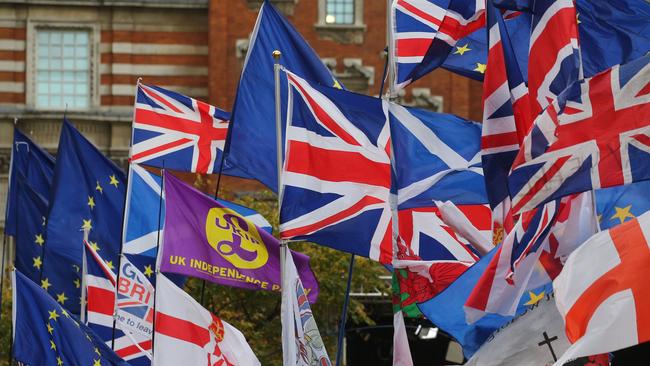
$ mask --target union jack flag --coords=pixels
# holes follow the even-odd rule
[[[526,5],[532,9],[532,20],[529,47],[528,78],[528,87],[530,95],[531,115],[533,119],[553,100],[572,83],[580,78],[581,68],[578,41],[578,35],[576,11],[573,0],[535,0],[532,5]],[[524,2],[531,3],[530,0]]]
[[[650,56],[645,56],[627,64],[617,66],[593,77],[575,83],[555,100],[536,120],[515,161],[509,179],[513,211],[518,212],[528,209],[562,196],[594,189],[620,185],[642,180],[650,179]]]
[[[213,173],[218,172],[222,157],[229,124],[230,114],[206,103],[160,87],[138,84],[134,110],[132,145],[130,155],[130,162],[185,171],[204,173]]]
[[[282,174],[281,235],[283,239],[307,240],[370,258],[387,264],[392,262],[392,213],[389,199],[391,184],[389,129],[383,100],[332,88],[312,86],[304,80],[287,71],[289,86],[289,111],[287,120],[285,161]]]
[[[484,0],[394,0],[391,9],[392,35],[390,56],[396,73],[395,83],[397,88],[402,88],[411,82],[420,78],[435,68],[441,66],[457,41],[485,25],[483,14],[485,9]]]

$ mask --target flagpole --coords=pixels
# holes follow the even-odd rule
[[[349,266],[348,271],[348,276],[345,295],[342,310],[337,343],[336,366],[340,366],[341,359],[342,355],[343,341],[345,337],[345,327],[347,319],[347,313],[349,301],[350,292],[351,288],[351,283],[355,259],[355,255],[351,254]]]
[[[115,289],[115,297],[113,317],[113,325],[111,341],[111,349],[114,350],[115,342],[115,331],[116,325],[117,305],[118,293],[122,259],[123,253],[123,247],[125,240],[125,234],[127,205],[130,201],[131,165],[130,158],[129,162],[126,179],[126,189],[123,210],[123,216],[120,241],[120,250],[118,258],[116,278]],[[141,76],[137,78],[134,99],[134,105],[132,117],[132,124],[135,119],[135,115],[138,92],[142,80]],[[133,146],[133,136],[132,136],[130,148]],[[131,153],[129,148],[129,158]],[[164,165],[164,159],[163,161],[163,167]]]
[[[159,257],[161,252],[160,249],[160,236],[162,216],[162,204],[164,188],[164,182],[165,162],[163,159],[162,163],[161,176],[161,186],[159,198],[158,224],[157,231],[156,259],[155,269],[156,283],[158,278],[157,277],[159,273]],[[153,310],[152,331],[151,349],[152,363],[153,363],[155,332],[156,334],[155,328],[156,318],[157,316],[156,311],[157,291],[154,290]]]

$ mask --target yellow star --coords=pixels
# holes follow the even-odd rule
[[[101,353],[98,347],[94,347],[94,349],[95,353],[101,357]]]
[[[78,279],[76,279],[72,282],[74,283],[76,288],[80,288],[80,280]]]
[[[110,177],[109,175],[110,181],[109,185],[114,185],[116,189],[117,187],[118,189],[119,182],[116,177],[115,175],[111,175]]]
[[[90,336],[86,333],[85,332],[85,336],[88,341],[92,342],[92,340]]]
[[[39,234],[35,235],[35,243],[39,245],[40,246],[42,246],[44,243],[45,242],[43,237],[42,234]]]
[[[51,311],[48,311],[49,316],[48,320],[52,320],[57,321],[58,317],[60,317],[56,311],[56,309],[55,309]]]
[[[476,68],[472,70],[475,71],[476,71],[482,74],[484,74],[486,70],[486,64],[478,63],[475,64],[477,65]]]
[[[153,273],[153,271],[151,265],[146,265],[144,268],[144,274],[148,277],[150,278]]]
[[[48,333],[52,335],[53,333],[54,328],[51,326],[49,322],[45,325],[47,326]]]
[[[114,269],[114,265],[113,265],[112,261],[107,261],[106,264],[108,268],[112,270]]]
[[[73,263],[72,268],[78,273],[80,271],[80,267],[78,265],[74,264]]]
[[[82,219],[83,222],[82,229],[86,229],[91,230],[92,228],[92,219],[87,219],[89,220]]]
[[[62,305],[65,305],[65,301],[68,299],[65,295],[65,292],[63,292],[61,293],[56,295],[56,302],[57,302]]]
[[[61,358],[59,357],[57,357],[57,366],[62,366],[63,364],[63,362]]]
[[[97,252],[101,250],[100,249],[97,243],[92,241],[88,243],[90,244],[90,246],[93,250]]]
[[[70,318],[70,316],[68,312],[64,309],[62,309],[62,315],[66,316],[64,317]]]
[[[578,13],[576,13],[576,18],[577,24],[581,24],[581,22],[579,18],[580,14]]]
[[[94,209],[95,205],[94,198],[92,196],[88,196],[88,201],[87,205],[92,209]]]
[[[333,87],[338,89],[342,89],[342,87],[339,82],[338,80],[334,79]]]
[[[46,277],[45,279],[41,280],[41,287],[46,290],[48,290],[51,285],[49,282],[49,281]]]
[[[50,340],[50,349],[55,350],[56,352],[56,347],[57,349],[56,345],[53,340]]]
[[[93,359],[94,363],[93,362],[93,366],[101,366],[101,359]]]
[[[471,50],[472,49],[467,46],[470,44],[464,44],[466,45],[459,47],[460,46],[456,46],[456,50],[457,49],[453,54],[458,54],[462,56],[464,53]]]
[[[534,305],[544,298],[545,294],[545,293],[543,290],[539,295],[535,295],[532,291],[529,291],[530,300],[523,305],[529,306]]]
[[[100,194],[103,194],[103,188],[100,184],[99,181],[96,181],[96,185],[95,190],[100,192]]]
[[[46,224],[46,217],[44,216],[42,216],[42,226],[45,226]]]
[[[40,256],[33,258],[33,267],[40,269],[42,264],[42,261]]]
[[[635,217],[631,212],[630,214],[631,205],[629,205],[623,208],[615,207],[615,209],[616,213],[610,218],[610,220],[619,219],[620,223],[624,223],[626,219]]]

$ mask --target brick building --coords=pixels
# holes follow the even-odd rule
[[[112,159],[123,163],[128,153],[134,87],[138,77],[142,77],[145,83],[156,84],[228,109],[232,106],[243,61],[261,0],[16,0],[0,0],[0,228],[3,224],[13,122],[17,117],[19,128],[30,134],[35,141],[55,153],[63,114]],[[378,96],[385,59],[387,0],[272,0],[289,18],[325,62],[349,89]],[[472,119],[480,119],[481,84],[439,69],[411,86],[401,98],[406,103],[457,114]]]

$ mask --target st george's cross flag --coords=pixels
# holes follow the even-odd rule
[[[156,292],[156,310],[153,364],[160,366],[195,365],[222,366],[228,365],[241,366],[258,366],[260,363],[241,332],[204,308],[194,299],[162,274],[158,274]]]
[[[645,56],[626,64],[616,66],[591,78],[576,82],[537,117],[518,154],[509,177],[509,186],[514,213],[524,211],[559,197],[578,192],[632,183],[650,178],[650,56]]]
[[[283,239],[306,240],[373,259],[388,265],[392,260],[392,212],[389,201],[391,180],[389,129],[384,102],[380,99],[333,88],[316,86],[290,72],[286,72],[289,83],[289,109],[286,132],[286,157],[283,165],[281,194],[280,234]]]
[[[650,274],[650,213],[645,213],[639,217],[606,231],[596,234],[570,255],[562,271],[553,283],[557,307],[564,319],[566,335],[572,345],[554,365],[558,366],[573,358],[600,353],[613,351],[650,341],[650,292],[646,281]]]

